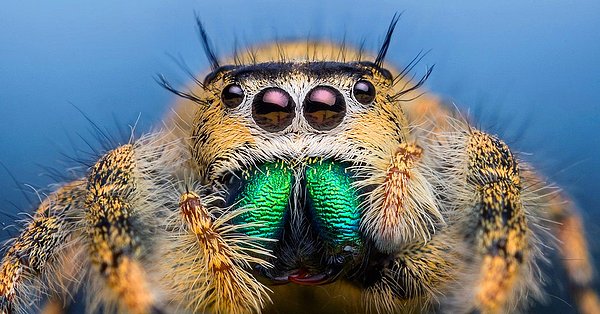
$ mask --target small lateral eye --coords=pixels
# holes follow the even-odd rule
[[[224,105],[230,108],[238,107],[242,102],[244,98],[244,91],[239,85],[235,84],[230,84],[224,88],[221,94],[221,99]]]
[[[307,122],[314,128],[321,131],[331,130],[341,123],[345,116],[346,112],[346,104],[344,98],[338,90],[328,86],[318,86],[311,90],[305,98],[303,111]]]
[[[277,132],[283,130],[291,124],[295,116],[295,104],[290,95],[285,91],[279,88],[271,87],[259,92],[255,97],[252,106],[252,116],[255,122],[263,129],[270,132]]]
[[[360,103],[366,105],[371,103],[375,98],[375,89],[374,85],[370,82],[366,80],[360,80],[354,84],[353,90],[354,98]]]

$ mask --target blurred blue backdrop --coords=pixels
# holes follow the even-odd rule
[[[376,49],[394,12],[403,12],[387,59],[399,65],[407,63],[421,50],[432,50],[414,71],[424,73],[426,65],[436,64],[433,75],[426,85],[429,90],[451,100],[478,119],[478,125],[500,135],[545,173],[572,194],[583,211],[596,258],[600,260],[600,246],[592,240],[600,235],[599,217],[600,145],[600,1],[461,1],[459,6],[450,1],[425,1],[418,3],[399,1],[303,1],[295,3],[279,1],[147,1],[110,1],[83,3],[79,1],[42,2],[4,1],[0,16],[0,160],[21,184],[15,184],[5,170],[0,170],[0,210],[9,213],[28,211],[30,205],[21,191],[25,183],[41,188],[54,181],[45,166],[63,171],[77,164],[63,156],[89,150],[85,141],[95,142],[89,132],[90,124],[76,107],[109,133],[117,132],[117,124],[126,129],[139,117],[138,130],[149,131],[169,109],[174,97],[155,83],[154,76],[160,72],[181,86],[187,82],[186,73],[171,59],[181,57],[194,72],[208,67],[195,30],[194,11],[201,17],[220,56],[232,53],[235,41],[240,45],[261,43],[276,39],[313,37],[366,43],[367,48]],[[539,307],[538,311],[574,312],[560,286],[549,299],[551,307]],[[8,224],[12,218],[1,217]],[[6,238],[12,228],[1,235]]]

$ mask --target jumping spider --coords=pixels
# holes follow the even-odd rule
[[[212,67],[209,74],[190,92],[177,91],[163,79],[161,84],[184,99],[166,121],[165,128],[108,151],[89,170],[86,176],[64,185],[42,202],[23,232],[9,243],[0,270],[0,309],[3,313],[26,312],[42,294],[48,297],[47,307],[65,309],[77,289],[84,287],[89,311],[145,313],[166,312],[208,312],[231,313],[274,311],[370,311],[379,312],[422,311],[495,313],[513,311],[541,295],[539,266],[554,236],[580,310],[589,313],[600,311],[596,293],[591,289],[592,269],[580,219],[566,195],[547,184],[531,167],[519,160],[499,138],[476,129],[452,107],[431,96],[423,95],[420,86],[428,74],[416,83],[405,78],[408,68],[398,72],[384,62],[395,19],[376,58],[346,47],[320,42],[294,42],[269,45],[237,56],[227,65],[221,65],[210,49],[204,30],[199,29]],[[314,285],[328,284],[326,291]]]

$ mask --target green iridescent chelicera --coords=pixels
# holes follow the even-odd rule
[[[342,250],[344,246],[348,245],[353,247],[360,246],[361,238],[359,233],[360,219],[360,211],[359,209],[360,201],[357,189],[352,186],[352,179],[350,175],[347,171],[347,164],[336,162],[330,160],[326,160],[309,164],[306,169],[306,184],[309,200],[310,200],[316,221],[320,228],[321,233],[332,249],[338,251]]]
[[[314,225],[329,249],[333,253],[340,253],[346,246],[361,247],[362,239],[359,232],[360,220],[360,199],[358,191],[353,185],[351,174],[347,172],[347,164],[328,160],[320,160],[306,164],[304,181],[306,196],[309,202]],[[244,174],[240,192],[235,199],[237,208],[243,208],[248,210],[235,218],[235,224],[249,224],[240,230],[250,236],[271,239],[276,239],[283,227],[286,212],[289,208],[290,199],[295,179],[294,175],[295,171],[283,163],[264,163],[250,173]]]
[[[293,183],[293,172],[282,163],[267,163],[260,166],[251,173],[246,176],[242,184],[242,190],[236,199],[237,208],[249,209],[235,218],[236,224],[252,224],[249,226],[245,227],[240,230],[250,236],[263,238],[274,239],[283,225],[284,216],[288,205]]]

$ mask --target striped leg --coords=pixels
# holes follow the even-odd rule
[[[136,217],[137,210],[132,206],[138,196],[137,186],[139,182],[133,145],[124,145],[108,153],[98,161],[90,172],[87,189],[86,206],[87,210],[86,217],[89,234],[91,261],[95,270],[101,279],[99,285],[107,288],[99,288],[105,293],[100,301],[108,305],[115,305],[132,313],[149,313],[157,310],[155,297],[150,290],[151,286],[141,261],[142,255],[142,245],[138,231],[133,222]]]
[[[467,145],[468,170],[467,177],[467,183],[475,189],[476,214],[477,220],[473,239],[476,257],[481,259],[479,270],[479,275],[474,284],[474,306],[477,311],[485,313],[495,313],[511,310],[510,305],[522,284],[528,280],[528,263],[532,256],[530,251],[529,234],[525,213],[521,200],[521,187],[520,176],[517,163],[506,145],[498,139],[478,131],[474,131],[469,137]]]
[[[0,313],[7,313],[20,312],[22,304],[30,303],[32,299],[38,298],[37,291],[49,295],[51,289],[53,293],[68,294],[79,278],[81,265],[69,261],[77,252],[81,248],[80,235],[77,231],[75,220],[82,212],[86,184],[82,181],[76,181],[64,186],[41,203],[33,218],[25,228],[18,238],[14,239],[3,259],[0,268]],[[73,264],[68,274],[64,272],[63,266],[69,263]],[[44,286],[46,290],[39,290]]]

